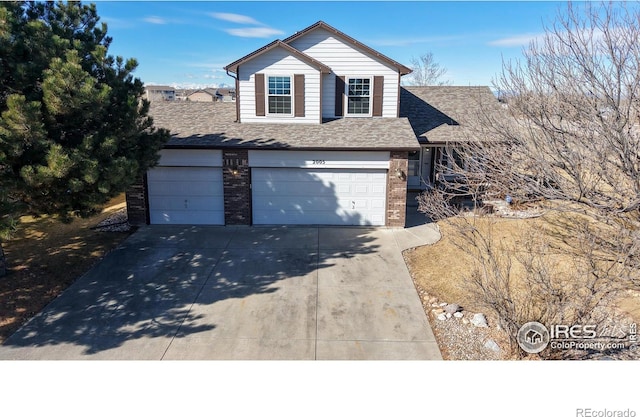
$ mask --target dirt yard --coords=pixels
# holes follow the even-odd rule
[[[470,289],[469,283],[473,260],[470,256],[454,244],[455,228],[445,222],[438,223],[443,239],[433,245],[416,248],[405,251],[404,256],[411,274],[437,338],[445,359],[509,359],[508,350],[508,339],[502,330],[497,328],[495,318],[491,316],[491,311],[481,305]],[[523,219],[514,219],[493,219],[491,235],[495,247],[502,245],[511,247],[524,237],[523,230],[543,227],[544,220],[539,218]],[[636,323],[640,323],[640,294],[628,292],[624,296],[620,297],[616,305],[610,306],[612,310],[621,312]],[[441,311],[443,303],[456,303],[463,307],[463,317],[438,320],[436,315]],[[468,322],[473,313],[485,313],[489,324],[489,328],[478,328]],[[499,346],[499,350],[490,348],[495,346],[492,342]],[[558,265],[563,265],[562,259],[558,259]],[[526,273],[523,269],[520,274]]]
[[[31,317],[40,311],[53,299],[90,268],[107,253],[117,247],[131,232],[109,232],[102,228],[94,228],[100,222],[123,210],[124,204],[124,194],[109,202],[101,214],[85,219],[76,219],[67,225],[54,218],[45,216],[40,218],[23,217],[13,238],[3,244],[8,264],[8,274],[0,279],[0,344]]]

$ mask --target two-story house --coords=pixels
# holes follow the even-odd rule
[[[163,101],[172,101],[176,99],[176,93],[175,88],[170,86],[154,85],[145,86],[145,97],[148,101],[152,102]]]
[[[438,119],[431,124],[420,122],[420,112],[433,107],[421,102],[421,95],[434,93],[418,88],[411,93],[400,86],[400,80],[410,69],[321,21],[283,40],[276,40],[226,66],[226,72],[235,78],[236,101],[229,103],[153,103],[150,110],[156,125],[172,130],[172,138],[161,152],[160,162],[126,195],[130,222],[158,224],[211,224],[226,225],[275,224],[370,225],[404,227],[408,187],[421,188],[432,178],[434,143],[429,143],[430,128],[441,130]]]

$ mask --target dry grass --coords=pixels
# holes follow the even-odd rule
[[[9,271],[7,275],[0,279],[0,344],[31,317],[37,313],[107,253],[114,248],[131,233],[125,232],[102,232],[90,229],[123,206],[124,194],[109,202],[102,213],[86,219],[76,219],[67,225],[54,218],[46,216],[38,218],[23,217],[13,238],[3,244],[7,259]]]
[[[482,307],[471,292],[469,282],[474,263],[472,257],[455,244],[456,228],[450,224],[441,221],[439,225],[443,238],[434,245],[421,247],[405,252],[408,267],[416,283],[431,295],[443,301],[459,304],[471,311],[483,311]],[[540,231],[557,225],[556,219],[547,217],[532,219],[488,219],[477,218],[475,226],[482,231],[491,228],[491,244],[497,247],[518,248],[532,231]],[[621,310],[630,315],[636,323],[640,323],[640,297],[630,294],[620,298],[617,305]],[[557,273],[562,274],[562,269],[573,268],[576,260],[565,254],[547,254]],[[521,264],[512,258],[512,266],[516,283],[526,272]]]

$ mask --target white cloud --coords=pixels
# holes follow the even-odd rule
[[[251,25],[248,27],[244,27],[223,29],[225,32],[233,36],[255,38],[267,38],[283,34],[284,32],[277,29],[271,28],[264,24],[249,16],[231,13],[210,13],[210,16],[217,19],[241,25]]]
[[[225,31],[231,35],[240,37],[261,38],[267,38],[283,34],[283,31],[267,27],[250,27],[248,28],[241,28],[225,29]]]
[[[158,16],[148,16],[143,19],[144,21],[149,23],[162,25],[167,23],[168,22],[164,19]]]
[[[259,25],[261,24],[253,18],[249,16],[231,13],[210,13],[211,16],[217,19],[226,21],[234,23],[242,24]]]
[[[538,34],[530,33],[517,35],[495,40],[488,43],[491,47],[492,46],[513,47],[526,46],[533,40],[541,38],[544,34],[536,33]]]

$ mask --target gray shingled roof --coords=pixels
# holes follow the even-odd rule
[[[406,118],[346,118],[327,121],[321,124],[302,124],[240,123],[235,122],[235,103],[177,102],[153,102],[150,108],[150,115],[154,118],[154,126],[170,129],[172,136],[166,147],[260,148],[273,149],[310,149],[377,150],[416,150],[420,147],[409,122]]]
[[[474,116],[476,111],[480,109],[498,114],[502,109],[498,101],[489,88],[485,86],[427,86],[423,87],[402,87],[400,99],[400,117],[408,118],[415,133],[421,143],[439,143],[464,141],[472,134],[468,127],[470,118]],[[483,138],[474,137],[482,141]]]

